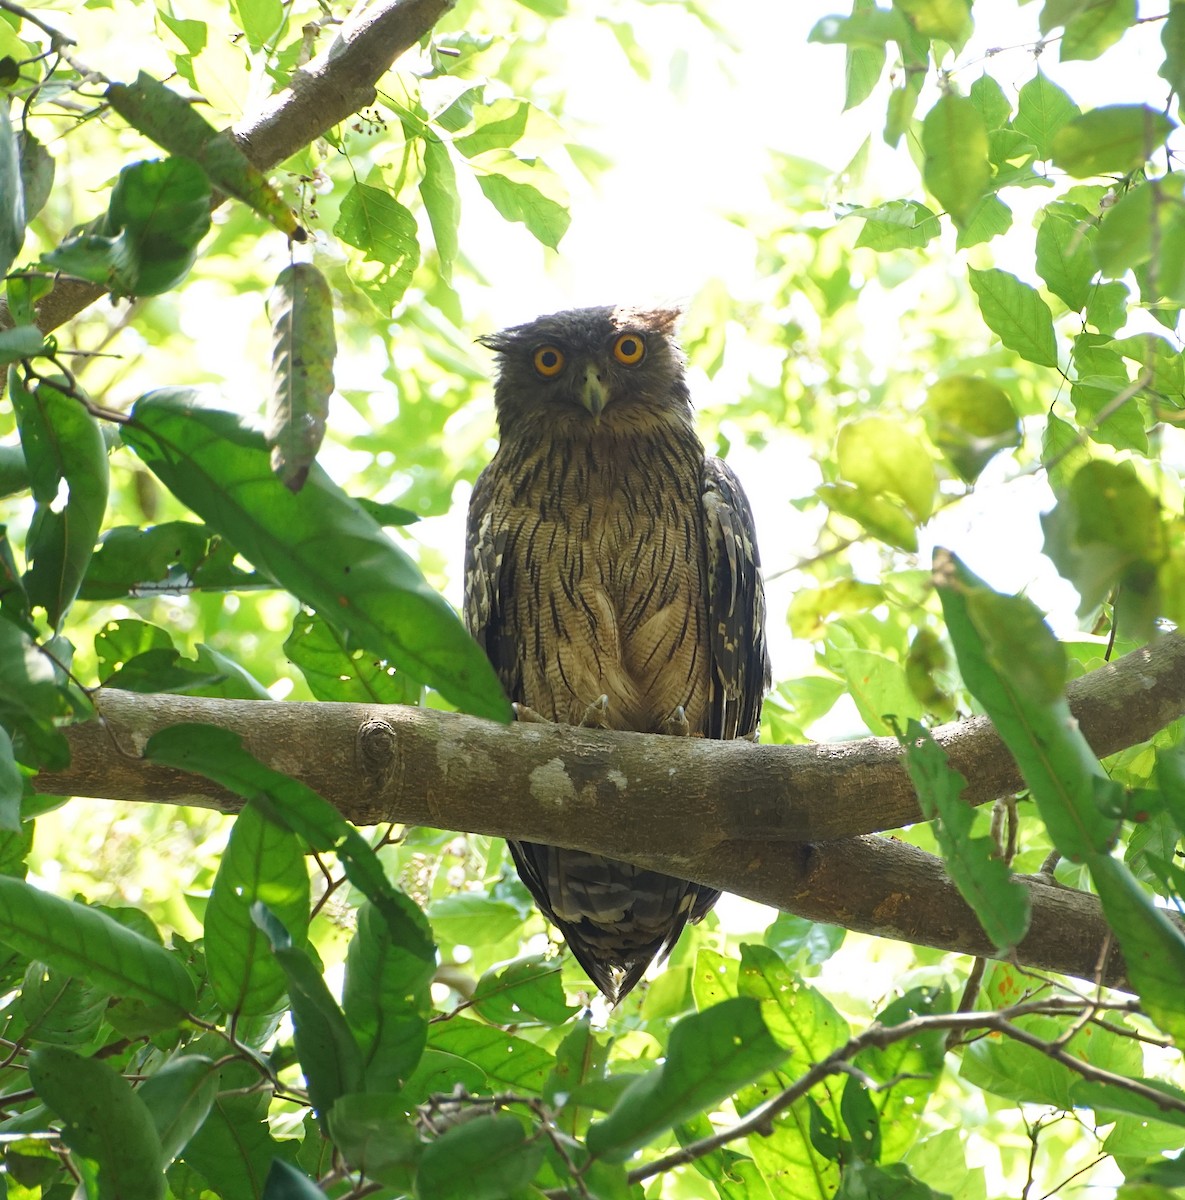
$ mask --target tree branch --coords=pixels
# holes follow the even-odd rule
[[[992,956],[993,948],[935,857],[901,841],[854,836],[921,820],[897,742],[882,737],[841,744],[770,746],[601,731],[534,723],[503,727],[474,718],[426,709],[339,704],[236,701],[104,691],[97,695],[101,719],[67,728],[73,757],[68,770],[40,775],[37,787],[51,793],[237,809],[242,801],[206,780],[144,761],[139,754],[153,731],[179,722],[202,721],[235,730],[260,760],[307,783],[358,825],[393,821],[533,840],[606,854],[715,886],[819,921],[970,954]],[[1185,711],[1185,637],[1173,634],[1077,681],[1068,690],[1074,715],[1100,757],[1145,740]],[[1016,955],[1026,965],[1122,984],[1124,970],[1095,897],[1031,876],[1032,924]],[[965,799],[980,804],[1022,786],[1014,764],[988,722],[977,719],[941,727],[934,735],[969,782]]]
[[[259,110],[245,116],[231,131],[237,143],[254,165],[267,172],[343,120],[375,101],[377,83],[398,57],[422,39],[454,4],[455,0],[362,0],[342,24],[329,47],[293,74],[289,87],[269,98]],[[104,287],[75,280],[61,280],[36,304],[37,324],[44,334],[54,330],[108,293]],[[12,320],[6,302],[0,300],[0,330],[12,327]]]
[[[788,1087],[746,1115],[734,1125],[685,1146],[630,1171],[627,1180],[632,1185],[702,1157],[744,1136],[771,1132],[773,1120],[829,1075],[846,1071],[852,1059],[871,1046],[882,1049],[895,1042],[924,1036],[928,1032],[943,1030],[965,1033],[995,1033],[1018,1041],[1057,1061],[1086,1080],[1124,1090],[1167,1113],[1185,1114],[1185,1102],[1144,1082],[1100,1068],[1067,1051],[1062,1044],[1046,1041],[1014,1023],[1019,1018],[1034,1014],[1062,1013],[1081,1006],[1041,1001],[1020,1003],[997,1012],[977,1012],[921,1015],[889,1027],[875,1023],[814,1065]]]

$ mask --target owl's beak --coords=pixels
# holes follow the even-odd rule
[[[580,398],[582,404],[594,419],[599,418],[605,407],[608,397],[607,391],[599,374],[594,366],[588,365],[581,389]]]

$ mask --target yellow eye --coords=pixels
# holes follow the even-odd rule
[[[635,365],[641,361],[645,353],[645,343],[642,337],[635,334],[627,333],[619,336],[614,343],[613,352],[617,360],[624,365],[631,366]]]
[[[555,377],[563,368],[565,360],[562,351],[552,345],[544,345],[534,352],[533,361],[535,368],[539,374],[547,378]]]

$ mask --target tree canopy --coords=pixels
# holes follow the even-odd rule
[[[572,1197],[1038,1197],[1109,1186],[1130,1200],[1159,1200],[1185,1184],[1185,881],[1178,850],[1185,825],[1185,520],[1181,310],[1185,303],[1185,197],[1176,168],[1185,73],[1185,5],[1139,13],[1134,0],[1055,0],[975,11],[968,0],[854,0],[851,8],[638,0],[374,0],[356,8],[303,0],[93,0],[70,11],[0,0],[0,358],[7,372],[0,408],[0,1145],[7,1195],[131,1200]],[[758,745],[514,724],[495,675],[456,617],[462,512],[493,439],[488,358],[473,339],[546,295],[577,304],[653,297],[566,295],[577,279],[641,279],[668,249],[685,301],[683,332],[704,443],[736,464],[756,497],[776,671]],[[599,851],[725,889],[735,897],[681,939],[667,964],[611,1013],[554,943],[504,853],[505,835]]]

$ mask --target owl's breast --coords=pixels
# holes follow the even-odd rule
[[[536,631],[520,643],[523,701],[549,718],[575,723],[601,694],[609,696],[608,721],[616,728],[658,732],[681,705],[693,732],[706,731],[709,676],[703,520],[700,492],[702,453],[696,440],[685,448],[664,445],[660,453],[632,443],[627,448],[591,444],[574,449],[555,470],[533,504],[517,503],[506,551],[520,584],[514,589],[537,615],[518,614],[517,627]]]

